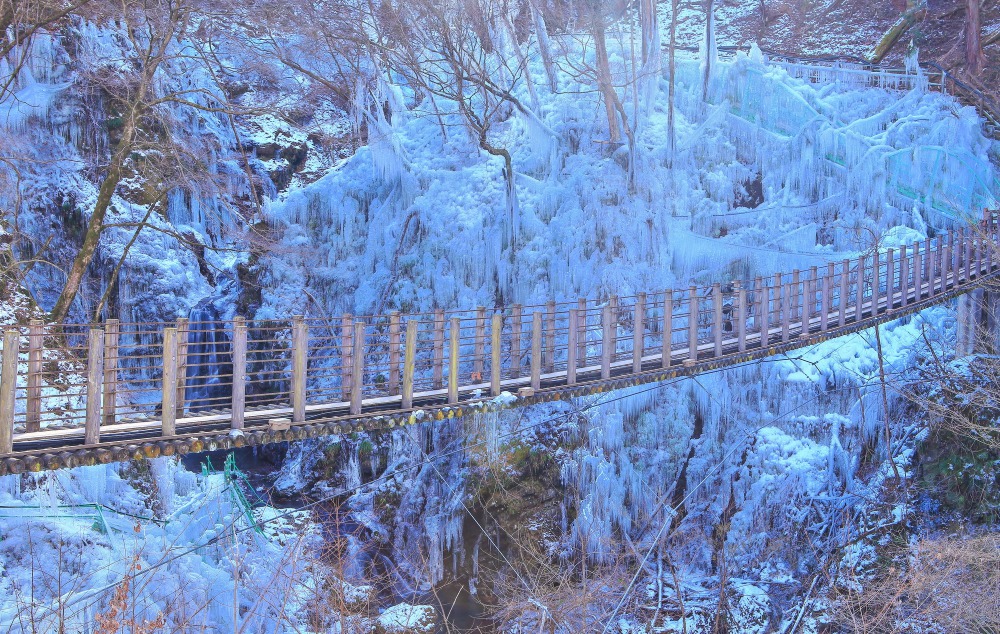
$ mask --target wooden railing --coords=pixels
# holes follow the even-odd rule
[[[997,218],[990,212],[979,224],[917,243],[830,264],[746,281],[620,297],[454,312],[377,316],[345,315],[335,321],[301,317],[274,321],[246,320],[144,324],[106,323],[102,329],[33,323],[25,328],[6,327],[0,380],[0,454],[11,454],[16,445],[95,446],[108,439],[132,436],[170,438],[191,430],[271,424],[286,417],[292,426],[337,412],[346,417],[486,399],[509,392],[523,396],[554,386],[599,385],[610,380],[719,358],[741,363],[740,353],[810,342],[813,337],[851,327],[856,330],[897,309],[930,304],[978,285],[997,270],[993,255],[997,237]]]
[[[366,429],[393,422],[419,409],[441,412],[450,405],[474,404],[509,391],[530,402],[534,393],[585,393],[747,361],[874,325],[901,311],[922,308],[974,288],[996,273],[997,213],[992,211],[966,228],[917,243],[817,267],[727,284],[539,305],[402,315],[254,320],[121,323],[111,319],[100,327],[42,324],[3,327],[3,353],[0,362],[0,459],[0,474],[227,446],[226,429],[236,430],[231,437],[237,446],[344,431],[343,420],[374,420]],[[901,87],[918,80],[903,69],[870,68],[865,63],[839,59],[795,58],[769,53],[772,62],[802,74],[853,63],[867,85]],[[995,124],[1000,108],[945,72],[924,68],[928,88],[959,93]],[[214,434],[209,445],[198,434]]]

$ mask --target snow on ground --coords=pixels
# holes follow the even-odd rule
[[[27,476],[5,476],[0,483],[0,513],[4,528],[0,549],[4,601],[0,607],[0,620],[15,631],[55,630],[58,623],[68,631],[92,632],[97,615],[107,611],[109,593],[124,588],[126,601],[135,619],[153,621],[162,615],[168,627],[184,630],[208,627],[210,631],[232,631],[234,613],[254,610],[257,616],[239,620],[262,624],[279,622],[283,608],[294,612],[298,591],[292,559],[308,531],[286,548],[252,530],[222,474],[201,477],[185,471],[174,461],[158,459],[142,465],[99,466]],[[283,577],[292,583],[284,588],[288,606],[262,604],[256,592]],[[238,610],[231,604],[236,597]]]

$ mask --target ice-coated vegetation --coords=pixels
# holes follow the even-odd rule
[[[122,321],[168,320],[187,315],[270,318],[459,308],[620,296],[807,268],[924,239],[997,202],[1000,187],[976,110],[931,90],[911,58],[908,76],[770,62],[759,49],[720,59],[712,38],[699,56],[681,54],[677,67],[676,150],[672,152],[667,108],[671,77],[656,71],[622,90],[636,142],[612,142],[598,92],[581,76],[561,67],[552,92],[537,42],[526,45],[528,74],[536,83],[513,82],[519,103],[496,121],[489,141],[511,154],[513,189],[508,188],[503,158],[482,149],[454,102],[427,94],[395,74],[365,66],[342,111],[326,106],[296,120],[252,112],[274,96],[254,83],[265,74],[281,108],[306,110],[310,78],[283,74],[276,59],[242,72],[243,54],[221,42],[215,53],[248,111],[238,118],[171,105],[171,136],[200,157],[200,179],[150,198],[137,174],[115,195],[94,271],[105,282],[120,260],[123,268],[112,302]],[[900,394],[883,394],[873,332],[867,330],[791,354],[694,378],[464,420],[435,421],[383,434],[358,434],[289,446],[274,485],[286,501],[301,493],[338,501],[362,536],[326,535],[310,515],[261,506],[252,521],[222,474],[196,475],[168,460],[1,478],[0,622],[17,631],[41,631],[56,621],[85,632],[123,586],[138,621],[230,632],[251,621],[262,631],[412,631],[434,627],[435,614],[418,605],[432,588],[457,578],[472,595],[484,588],[486,550],[497,564],[513,552],[510,525],[529,526],[545,554],[575,572],[637,559],[646,604],[621,611],[625,632],[653,605],[663,631],[708,631],[724,587],[737,631],[755,632],[796,619],[786,595],[802,596],[828,555],[802,546],[816,537],[853,539],[833,517],[864,514],[895,466],[906,474],[918,429],[901,423],[890,447],[883,428],[903,410]],[[32,166],[0,191],[0,206],[18,207],[19,257],[66,260],[97,197],[98,160],[116,123],[102,114],[99,92],[74,91],[86,73],[123,56],[129,45],[119,28],[82,21],[33,41],[11,91],[0,104],[0,130]],[[954,310],[945,304],[881,327],[884,372],[907,377],[922,363],[925,336],[945,352],[955,337]],[[181,38],[158,86],[164,93],[193,90],[207,104],[223,99],[216,79],[191,60],[206,52]],[[543,502],[511,520],[485,502],[484,472],[502,483],[537,479]],[[54,303],[64,272],[40,264],[23,281],[43,308]],[[366,620],[346,617],[375,594],[365,577],[375,571],[385,577],[385,604],[400,603]],[[511,622],[522,631],[541,631],[551,607],[534,597]],[[366,142],[342,157],[321,153],[316,137],[352,132]],[[344,550],[343,568],[322,576],[313,553],[326,538]],[[610,41],[610,62],[617,78],[633,62],[626,37]],[[514,594],[536,591],[523,576],[505,571],[500,581]],[[558,44],[593,65],[595,52],[567,34]],[[659,613],[670,596],[689,605],[684,619]],[[0,315],[0,323],[39,314],[25,303]],[[75,317],[105,290],[91,279]],[[498,55],[514,56],[507,36],[497,38]],[[335,595],[341,603],[319,610],[318,595]],[[874,556],[862,546],[851,546],[850,561]],[[910,510],[897,506],[885,520],[899,522]],[[307,155],[293,174],[290,154]],[[669,540],[671,572],[660,555]]]

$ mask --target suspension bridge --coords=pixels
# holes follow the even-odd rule
[[[998,237],[998,213],[987,211],[981,217],[956,223],[956,230],[894,249],[873,250],[856,258],[750,280],[592,300],[445,312],[267,320],[182,319],[171,323],[127,323],[110,320],[98,327],[42,323],[4,327],[0,383],[0,474],[31,472],[259,445],[361,431],[370,431],[600,393],[739,365],[863,330],[977,290],[1000,273],[995,254]],[[867,81],[884,82],[887,71],[867,71]],[[944,71],[937,81],[941,91],[949,85]]]

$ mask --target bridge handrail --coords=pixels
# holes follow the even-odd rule
[[[312,411],[341,407],[355,415],[383,407],[406,411],[422,401],[454,403],[506,391],[536,390],[552,380],[570,385],[679,365],[788,342],[797,337],[860,325],[897,308],[944,297],[993,273],[998,214],[989,211],[978,224],[912,244],[766,278],[593,300],[458,311],[386,316],[370,322],[343,315],[336,323],[319,319],[190,322],[183,319],[160,331],[114,321],[92,328],[41,324],[5,328],[0,383],[0,454],[10,454],[14,443],[59,437],[95,446],[104,434],[135,428],[157,428],[162,438],[173,437],[180,428],[225,420],[239,430],[248,418],[279,417],[301,425]]]
[[[976,284],[996,271],[997,212],[987,212],[977,225],[913,244],[801,270],[727,284],[540,304],[403,314],[273,319],[123,323],[113,319],[98,327],[33,323],[26,326],[2,326],[3,351],[0,363],[0,456],[12,453],[14,443],[65,442],[65,446],[99,446],[102,434],[157,429],[161,439],[224,420],[237,431],[247,421],[287,417],[294,426],[316,413],[342,407],[352,415],[388,407],[405,412],[421,402],[455,403],[507,391],[536,390],[553,381],[573,385],[700,361],[835,330],[872,322],[897,307],[934,301]],[[789,62],[865,64],[841,58],[799,58],[764,52]],[[937,66],[942,90],[951,86],[978,94]],[[907,73],[868,65],[876,73]],[[973,105],[984,109],[985,97]]]

